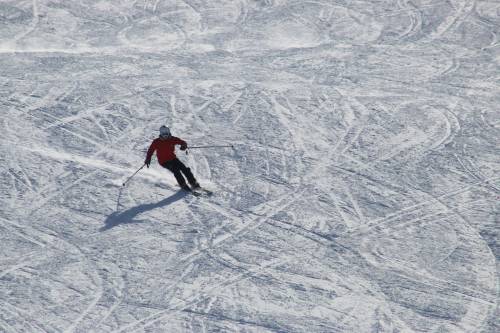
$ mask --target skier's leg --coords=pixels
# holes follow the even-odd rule
[[[199,187],[199,185],[192,172],[191,173],[191,169],[185,166],[181,161],[177,159],[178,168],[179,168],[186,177],[190,185],[194,187]]]
[[[175,160],[171,160],[164,163],[162,166],[166,168],[172,172],[178,183],[180,187],[184,188],[187,186],[184,178],[179,167],[178,163],[175,162]]]

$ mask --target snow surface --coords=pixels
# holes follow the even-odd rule
[[[112,0],[0,0],[0,332],[334,332],[499,332],[500,82],[500,0]],[[189,155],[178,153],[204,185],[216,192],[212,198],[198,198],[180,193],[171,174],[156,164],[142,171],[125,187],[120,186],[144,161],[144,152],[163,123],[192,145],[233,144],[235,149],[192,149]]]

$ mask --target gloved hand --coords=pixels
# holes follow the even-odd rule
[[[150,166],[151,160],[145,160],[145,162],[144,162],[148,169]]]
[[[185,151],[187,149],[187,145],[181,145],[180,149],[183,151]]]

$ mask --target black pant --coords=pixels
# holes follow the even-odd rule
[[[186,183],[185,179],[182,174],[184,174],[191,185],[193,185],[197,184],[197,182],[192,173],[190,169],[191,168],[186,167],[179,159],[176,158],[174,159],[166,162],[161,165],[165,168],[166,168],[171,171],[174,175],[178,183],[181,187],[186,185]]]

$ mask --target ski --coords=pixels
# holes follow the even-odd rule
[[[196,188],[191,190],[192,194],[199,197],[202,196],[209,197],[213,195],[213,192],[207,189],[200,187]]]
[[[203,197],[201,196],[208,197],[213,195],[213,192],[209,190],[204,188],[199,187],[197,188],[192,189],[190,188],[182,188],[182,190],[197,197]]]

